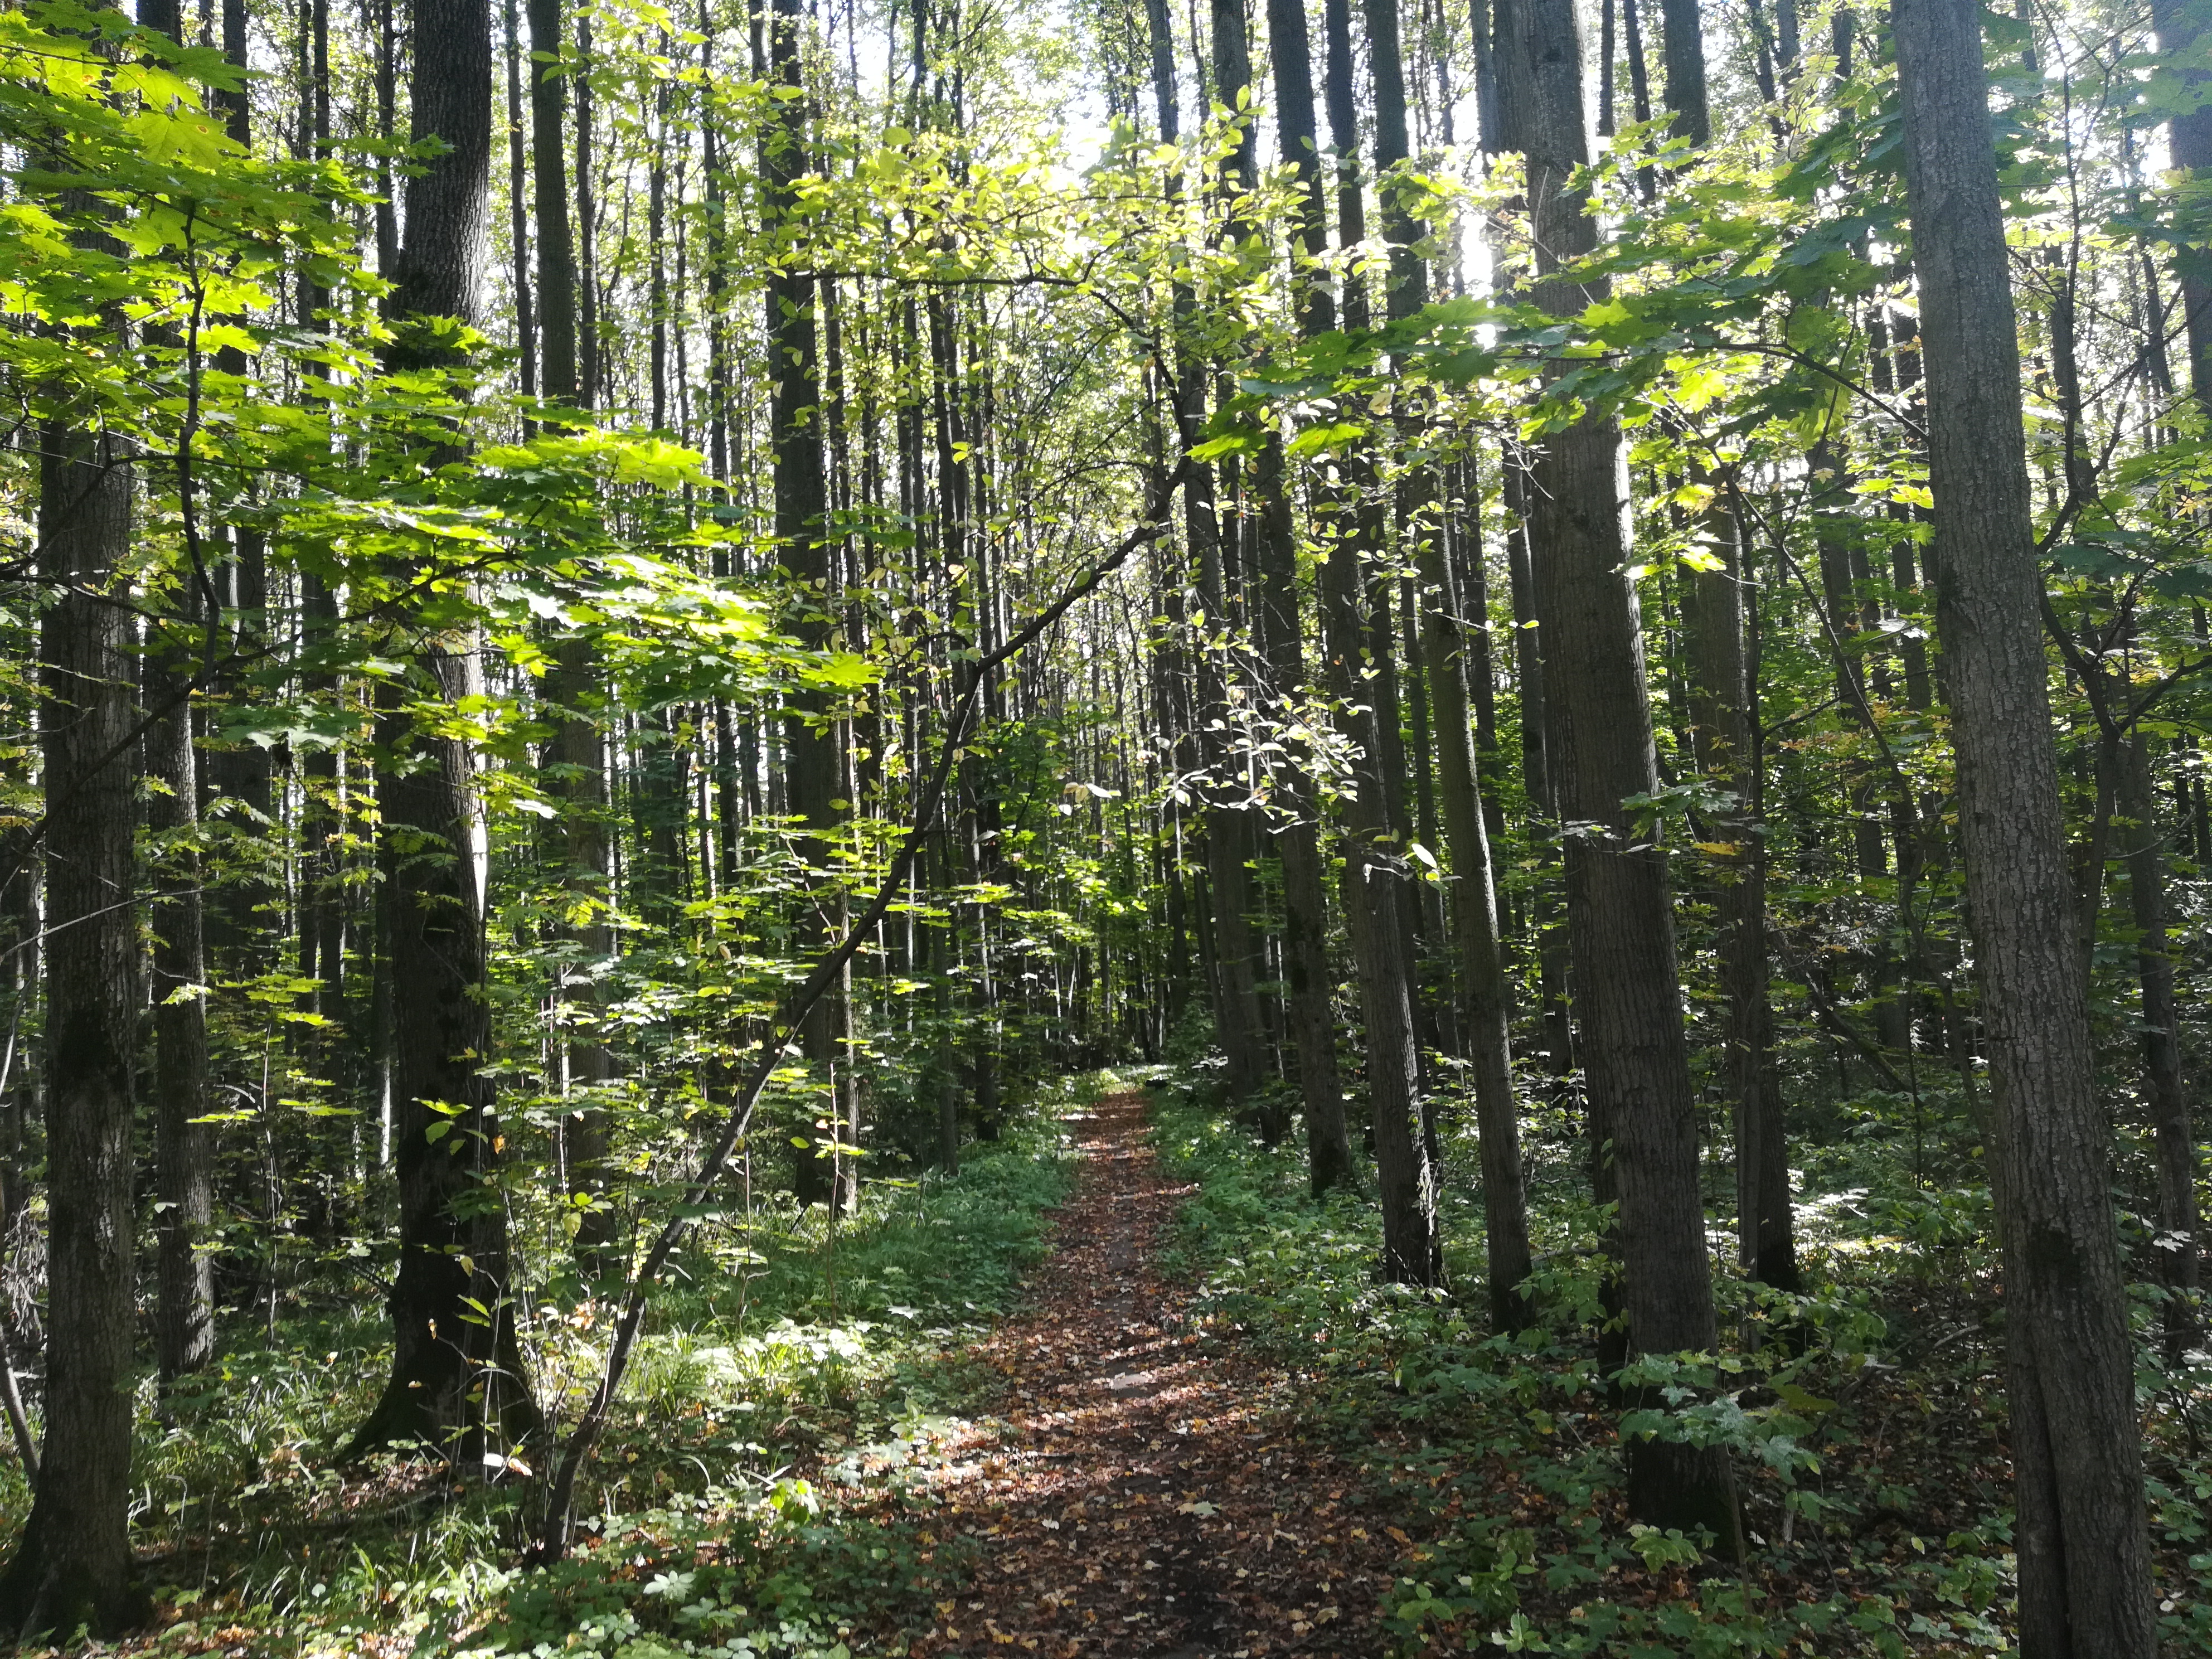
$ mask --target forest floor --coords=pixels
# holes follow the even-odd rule
[[[1167,1174],[1146,1133],[1146,1097],[1129,1091],[1104,1097],[1073,1124],[1082,1156],[1077,1189],[1058,1218],[1049,1257],[1033,1272],[1024,1310],[982,1343],[979,1355],[1002,1380],[1000,1416],[976,1431],[940,1474],[942,1509],[932,1530],[970,1537],[981,1547],[969,1583],[909,1644],[915,1659],[1012,1649],[1073,1659],[1075,1655],[1236,1659],[1258,1655],[1382,1653],[1391,1645],[1376,1621],[1407,1536],[1365,1509],[1370,1500],[1359,1467],[1300,1433],[1291,1376],[1194,1311],[1194,1287],[1170,1276],[1161,1262],[1169,1228],[1194,1188]]]
[[[1163,1069],[1073,1078],[952,1170],[870,1183],[861,1213],[824,1232],[820,1212],[761,1211],[708,1241],[661,1304],[596,1471],[576,1551],[544,1571],[516,1563],[536,1487],[459,1480],[420,1460],[334,1461],[386,1369],[373,1316],[299,1331],[283,1351],[240,1348],[141,1432],[139,1546],[163,1620],[127,1652],[269,1659],[994,1659],[1001,1653],[1065,1659],[1356,1659],[1497,1649],[1608,1659],[1959,1659],[2009,1648],[2010,1521],[1999,1375],[2002,1305],[1979,1188],[1921,1191],[1846,1143],[1801,1203],[1808,1292],[1782,1299],[1717,1273],[1725,1331],[1753,1337],[1692,1368],[1662,1431],[1693,1427],[1731,1448],[1753,1550],[1741,1564],[1713,1556],[1711,1538],[1632,1525],[1623,1499],[1620,1432],[1592,1340],[1601,1215],[1581,1194],[1581,1154],[1571,1134],[1532,1137],[1541,1322],[1516,1337],[1491,1334],[1482,1310],[1479,1195],[1463,1111],[1449,1119],[1443,1197],[1450,1295],[1379,1283],[1371,1193],[1311,1200],[1298,1146],[1264,1147],[1193,1079]],[[2151,1380],[2146,1427],[2166,1652],[2212,1655],[2212,1365]],[[0,1518],[28,1497],[0,1463]],[[551,1397],[562,1376],[550,1339],[537,1369]]]

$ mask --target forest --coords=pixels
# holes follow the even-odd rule
[[[2195,1093],[2212,1068],[2212,0],[5,0],[0,52],[0,1640],[27,1650],[399,1659],[1549,1654],[2125,1659],[2212,1653],[2212,1408]]]

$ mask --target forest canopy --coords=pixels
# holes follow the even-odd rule
[[[0,28],[0,1635],[192,1651],[736,1654],[1531,1651],[2116,1656],[2212,1651],[2212,1353],[2204,1334],[2196,1079],[2205,1074],[2212,571],[2212,10],[2204,1],[1458,0],[867,0],[20,1]],[[1088,1564],[1023,1469],[1053,1462],[1121,1516]],[[1048,1395],[1098,1413],[1085,1445],[1057,1446]]]

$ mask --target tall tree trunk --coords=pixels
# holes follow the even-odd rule
[[[589,12],[580,9],[575,13],[575,101],[574,189],[576,210],[575,270],[577,397],[580,407],[594,410],[601,405],[603,394],[598,267],[597,129],[591,74],[594,63],[592,21]]]
[[[1436,510],[1439,478],[1432,467],[1409,473],[1402,489],[1424,599],[1419,624],[1454,882],[1451,914],[1465,1041],[1473,1075],[1483,1180],[1490,1298],[1496,1328],[1515,1331],[1527,1323],[1530,1312],[1518,1289],[1532,1268],[1511,1065],[1509,992],[1500,953],[1489,843],[1476,780],[1460,608]],[[1390,173],[1409,159],[1397,0],[1364,0],[1376,114],[1375,160],[1382,181],[1383,225],[1390,249],[1389,316],[1400,319],[1413,316],[1426,301],[1426,270],[1418,249],[1419,228]]]
[[[2082,963],[2076,943],[2039,615],[2039,572],[2024,444],[2021,371],[1978,8],[1971,0],[1895,0],[1893,10],[1925,362],[1938,617],[1958,763],[1960,833],[1992,1081],[1992,1185],[2002,1234],[2011,1449],[2016,1503],[2022,1659],[2150,1659],[2157,1643],[2126,1299],[2109,1202],[2110,1127],[2098,1100]]]
[[[535,295],[531,272],[529,215],[531,201],[524,100],[522,20],[517,0],[504,0],[504,33],[512,277],[514,301],[519,389],[525,399],[538,395],[538,369]],[[534,429],[533,422],[524,422],[525,434]],[[534,69],[529,79],[533,86],[538,77]]]
[[[40,621],[40,735],[46,815],[47,1314],[45,1437],[29,1519],[0,1583],[0,1630],[66,1638],[81,1624],[105,1636],[141,1620],[149,1606],[136,1579],[126,1529],[131,1497],[133,1343],[133,1087],[140,997],[134,842],[133,619],[122,566],[131,550],[133,478],[130,446],[85,410],[53,416],[41,429],[38,575],[58,597]],[[126,350],[123,319],[112,314],[97,329],[106,351]],[[92,202],[73,193],[66,206],[86,214]]]
[[[2199,1174],[2191,1102],[2183,1073],[2161,828],[2150,766],[2149,741],[2139,728],[2130,733],[2119,758],[2118,813],[2124,822],[2119,854],[2127,872],[2132,919],[2136,930],[2143,1083],[2154,1138],[2157,1198],[2154,1256],[2170,1297],[2164,1321],[2168,1355],[2179,1358],[2200,1329],[2195,1301],[2202,1277],[2195,1186]]]
[[[545,696],[557,711],[553,782],[565,805],[562,821],[567,884],[592,915],[568,931],[582,959],[568,970],[561,994],[593,1022],[599,1005],[598,969],[615,955],[615,936],[604,911],[613,901],[608,819],[611,809],[597,656],[587,639],[560,641]],[[561,0],[527,0],[533,70],[531,88],[532,198],[537,224],[540,384],[548,403],[574,404],[580,392],[576,260],[565,158],[567,137],[566,77],[560,68],[566,40]],[[580,1269],[594,1279],[608,1273],[616,1220],[608,1205],[610,1127],[605,1104],[594,1097],[614,1073],[611,1057],[601,1035],[588,1024],[568,1033],[568,1085],[577,1104],[563,1123],[563,1158],[569,1200],[582,1206],[573,1244]]]
[[[1423,624],[1439,762],[1442,804],[1454,878],[1450,902],[1468,1054],[1473,1075],[1483,1183],[1491,1306],[1495,1329],[1518,1330],[1530,1319],[1529,1305],[1518,1289],[1532,1270],[1510,1047],[1510,994],[1501,956],[1491,850],[1476,774],[1467,693],[1467,651],[1462,605],[1437,536],[1422,537],[1418,548],[1425,595]]]
[[[154,907],[151,1000],[154,1008],[157,1274],[155,1326],[158,1370],[164,1383],[204,1368],[213,1352],[213,1259],[205,1249],[212,1218],[212,1176],[209,1129],[196,1121],[207,1114],[208,1052],[201,860],[198,852],[199,769],[190,697],[208,611],[195,561],[180,561],[175,608],[149,641],[143,668],[147,727],[145,740],[149,828],[158,843],[155,876],[164,890]],[[141,0],[138,21],[184,45],[177,0]],[[6,1062],[15,1059],[12,1035]],[[0,1204],[0,1226],[9,1218]]]
[[[186,572],[179,635],[147,659],[146,701],[155,718],[147,735],[149,774],[161,787],[149,799],[149,828],[172,842],[163,857],[162,896],[155,909],[152,996],[155,1036],[157,1285],[155,1342],[160,1373],[165,1382],[200,1370],[212,1356],[214,1346],[213,1256],[209,1250],[213,1210],[210,1136],[203,1119],[208,1113],[208,1048],[200,859],[197,849],[198,780],[190,697],[193,639],[188,634],[204,615],[193,573]]]
[[[779,263],[768,283],[767,327],[773,378],[770,421],[774,471],[774,526],[780,562],[793,586],[794,633],[811,647],[827,647],[832,599],[814,276]],[[839,816],[831,805],[840,770],[834,728],[823,693],[811,688],[788,697],[783,727],[789,810],[811,832],[802,843],[817,893],[804,899],[795,947],[801,957],[814,955],[840,902],[829,896],[830,841]],[[843,1000],[834,991],[814,1005],[801,1031],[801,1048],[817,1072],[814,1087],[826,1103],[818,1128],[796,1156],[794,1190],[803,1203],[831,1203],[837,1155],[815,1144],[822,1134],[842,1145],[846,1131],[836,1106]],[[791,212],[798,181],[808,170],[806,99],[793,94],[779,102],[777,123],[763,137],[762,161],[773,216]],[[775,0],[767,46],[772,76],[780,88],[801,90],[800,33],[805,13],[798,0]]]
[[[1659,787],[1636,590],[1629,572],[1628,484],[1619,422],[1594,411],[1548,437],[1528,476],[1529,530],[1546,680],[1546,732],[1561,821],[1577,827],[1565,849],[1570,939],[1593,1143],[1601,1160],[1608,1146],[1617,1198],[1627,1343],[1637,1355],[1711,1350],[1717,1338],[1698,1180],[1696,1109],[1684,1030],[1666,857],[1625,800]],[[1538,277],[1530,296],[1552,315],[1575,315],[1603,294],[1555,274],[1596,244],[1587,198],[1570,189],[1570,174],[1588,160],[1578,32],[1571,9],[1536,0],[1499,0],[1498,57],[1507,142],[1525,152]],[[1631,1511],[1654,1526],[1710,1527],[1728,1554],[1741,1549],[1732,1475],[1723,1452],[1652,1438],[1629,1448]]]
[[[1720,837],[1718,910],[1720,975],[1726,1009],[1724,1073],[1734,1112],[1740,1260],[1758,1281],[1794,1294],[1800,1290],[1784,1115],[1776,1052],[1766,931],[1766,844],[1763,827],[1763,755],[1758,720],[1759,678],[1748,657],[1743,596],[1752,591],[1733,514],[1715,512],[1706,548],[1723,560],[1723,568],[1694,572],[1685,595],[1684,618],[1692,676],[1693,744],[1698,771],[1735,799],[1711,825]]]
[[[2201,188],[2204,179],[2212,176],[2212,102],[2202,101],[2208,71],[2196,58],[2207,26],[2203,7],[2189,0],[2154,0],[2152,16],[2161,57],[2170,64],[2183,65],[2178,72],[2196,106],[2172,118],[2168,125],[2169,152],[2173,166]],[[2212,410],[2212,286],[2200,258],[2185,258],[2175,261],[2189,356],[2191,395],[2208,410]]]
[[[530,93],[534,216],[536,222],[538,284],[537,293],[540,359],[539,386],[549,402],[571,402],[577,397],[576,264],[564,157],[567,152],[566,79],[561,69],[565,39],[561,0],[526,0],[532,69]]]
[[[1682,601],[1692,686],[1692,751],[1700,773],[1732,794],[1736,803],[1719,826],[1729,836],[1718,897],[1721,981],[1728,1012],[1724,1068],[1734,1109],[1741,1261],[1755,1279],[1792,1294],[1800,1291],[1784,1117],[1771,1006],[1766,931],[1766,850],[1760,816],[1764,764],[1758,710],[1759,679],[1747,666],[1744,596],[1750,587],[1731,489],[1700,461],[1692,462],[1692,477],[1715,491],[1705,513],[1705,544],[1722,566],[1690,572]],[[1675,116],[1674,134],[1701,148],[1711,139],[1702,21],[1697,0],[1662,0],[1666,103]],[[1828,546],[1822,542],[1823,569],[1828,568]]]
[[[1324,872],[1310,754],[1294,755],[1283,802],[1287,822],[1277,835],[1285,890],[1284,955],[1307,1133],[1310,1181],[1316,1197],[1351,1181],[1354,1171],[1337,1055],[1333,976],[1328,967]],[[1310,337],[1332,326],[1334,307],[1315,263],[1327,253],[1326,186],[1319,159],[1308,25],[1303,0],[1268,0],[1268,23],[1281,147],[1298,178],[1298,311],[1301,330]],[[1297,581],[1295,525],[1279,439],[1271,439],[1258,466],[1263,504],[1261,614],[1274,695],[1286,702],[1306,696],[1308,684]]]
[[[1345,459],[1345,489],[1331,494],[1320,592],[1329,690],[1338,703],[1340,730],[1353,750],[1354,797],[1345,842],[1343,890],[1365,1027],[1367,1081],[1384,1232],[1382,1272],[1391,1281],[1434,1286],[1443,1280],[1435,1170],[1422,1130],[1421,1084],[1414,1014],[1404,861],[1389,850],[1395,829],[1379,727],[1398,715],[1364,672],[1370,635],[1362,611],[1364,555],[1380,552],[1372,462],[1359,453]],[[1348,0],[1328,0],[1323,14],[1328,53],[1324,91],[1338,175],[1339,239],[1346,246],[1365,240],[1365,207],[1358,153]],[[1361,329],[1371,320],[1364,284],[1356,276],[1346,277],[1344,324]]]
[[[379,719],[379,797],[389,901],[395,1092],[393,1139],[399,1197],[400,1261],[387,1302],[395,1334],[392,1370],[382,1397],[349,1446],[349,1456],[387,1445],[415,1443],[472,1462],[535,1431],[539,1419],[516,1337],[505,1208],[490,1197],[501,1159],[494,1086],[480,1066],[492,1050],[487,972],[484,831],[467,741],[422,731],[387,690]],[[411,131],[447,147],[406,182],[405,230],[392,308],[398,331],[389,356],[394,367],[423,369],[447,363],[447,349],[420,318],[479,322],[489,240],[492,65],[489,0],[415,0],[415,39],[437,47],[417,54],[413,74]],[[455,704],[483,693],[480,656],[471,636],[434,635],[424,641],[416,684],[430,697]]]
[[[1230,627],[1212,467],[1197,464],[1189,470],[1183,492],[1187,558],[1195,571],[1204,635],[1195,649],[1202,709],[1198,750],[1209,779],[1202,787],[1207,807],[1200,836],[1212,908],[1210,981],[1217,1036],[1226,1061],[1225,1093],[1232,1103],[1248,1099],[1259,1086],[1261,1018],[1253,963],[1244,811],[1230,799],[1234,793],[1219,776],[1230,759],[1224,744],[1227,688],[1223,654],[1210,641]],[[1164,0],[1147,0],[1156,106],[1163,137],[1172,143],[1181,135],[1170,23]],[[1185,450],[1198,442],[1206,416],[1206,369],[1194,352],[1179,348],[1176,362],[1175,418],[1179,445]],[[1178,318],[1188,318],[1195,301],[1187,284],[1178,284],[1173,298]]]

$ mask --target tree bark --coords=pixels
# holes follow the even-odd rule
[[[1353,1179],[1353,1165],[1336,1050],[1334,982],[1328,959],[1325,882],[1310,755],[1294,757],[1283,805],[1288,823],[1277,835],[1285,886],[1284,953],[1306,1124],[1310,1188],[1316,1197]],[[1316,261],[1327,252],[1325,187],[1319,161],[1310,40],[1304,0],[1268,0],[1268,22],[1282,152],[1296,171],[1299,186],[1296,270],[1301,330],[1310,337],[1333,325],[1333,309],[1325,283],[1300,260]],[[1302,700],[1309,690],[1297,582],[1295,527],[1279,439],[1273,439],[1259,461],[1264,514],[1261,614],[1276,697]]]
[[[117,592],[133,532],[131,448],[88,416],[62,414],[45,423],[40,453],[40,578],[60,595],[40,622],[40,683],[46,699],[40,728],[46,808],[46,1048],[48,1258],[45,1435],[29,1520],[0,1583],[0,1631],[65,1638],[80,1625],[106,1636],[141,1621],[151,1608],[136,1577],[126,1527],[131,1498],[133,1340],[133,1079],[140,999],[134,834],[133,629],[127,592]],[[115,316],[100,326],[111,351],[122,346],[123,321]]]
[[[810,647],[827,648],[833,597],[827,522],[828,489],[822,442],[816,280],[810,270],[780,262],[770,275],[767,301],[767,328],[773,378],[770,418],[777,556],[792,584],[795,635]],[[789,810],[808,832],[801,843],[811,872],[795,939],[799,955],[815,955],[834,922],[829,839],[841,816],[831,805],[840,770],[835,729],[823,694],[812,687],[787,698],[783,729]],[[837,1106],[844,1002],[835,987],[810,1012],[801,1032],[802,1051],[816,1071],[815,1089],[826,1103],[819,1128],[797,1152],[793,1188],[803,1203],[836,1203],[838,1155],[816,1144],[823,1134],[842,1145],[847,1130]],[[809,169],[806,99],[793,95],[779,101],[777,121],[763,137],[763,171],[769,184],[769,212],[779,222],[796,207],[798,182]],[[771,77],[781,88],[801,89],[800,32],[805,14],[798,0],[775,0],[767,44]]]
[[[2136,927],[2144,1091],[2154,1139],[2157,1199],[2154,1255],[2169,1296],[2163,1321],[2169,1357],[2178,1361],[2200,1329],[2195,1299],[2202,1279],[2196,1193],[2198,1169],[2191,1102],[2183,1073],[2162,836],[2151,770],[2148,741],[2139,728],[2129,734],[2119,758],[2119,813],[2124,821],[2119,855],[2127,872],[2132,921]]]
[[[480,1460],[535,1431],[539,1420],[515,1334],[505,1210],[497,1188],[501,1140],[491,1081],[479,1069],[492,1050],[487,975],[484,832],[474,782],[474,757],[465,741],[423,732],[386,694],[379,720],[379,794],[389,913],[395,1090],[393,1139],[400,1207],[400,1263],[387,1303],[394,1329],[393,1369],[380,1401],[349,1445],[348,1457],[393,1444],[422,1444],[464,1460]],[[415,0],[415,38],[438,46],[416,58],[411,130],[447,146],[406,182],[405,229],[392,307],[398,335],[388,355],[396,367],[431,368],[450,361],[440,339],[419,319],[449,317],[472,325],[479,321],[489,238],[492,66],[489,0]],[[417,682],[427,695],[450,703],[483,694],[481,660],[472,636],[432,636],[423,643]]]
[[[1392,1282],[1434,1286],[1443,1282],[1435,1172],[1421,1129],[1422,1100],[1402,857],[1389,850],[1395,831],[1380,726],[1398,715],[1365,672],[1370,635],[1361,604],[1365,554],[1380,551],[1372,465],[1363,453],[1345,458],[1345,487],[1329,491],[1320,595],[1328,688],[1337,703],[1340,728],[1353,752],[1354,792],[1344,848],[1343,898],[1356,963],[1365,1030],[1368,1093],[1383,1222],[1382,1275]],[[1346,246],[1365,239],[1365,207],[1358,153],[1348,0],[1328,0],[1323,13],[1328,53],[1324,91],[1338,172],[1339,236]],[[1346,277],[1344,322],[1352,328],[1366,327],[1370,317],[1362,282]]]
[[[2212,281],[2208,281],[2201,258],[2177,260],[2177,273],[2190,364],[2191,395],[2209,410],[2212,410]],[[2200,185],[2212,172],[2212,102],[2201,104],[2168,123],[2168,144],[2173,167]],[[2187,0],[2154,0],[2152,17],[2161,56],[2170,63],[2185,64],[2195,53],[2205,28],[2203,8]],[[2182,81],[2200,96],[2209,73],[2200,66],[2182,69]]]
[[[1418,549],[1425,596],[1423,625],[1440,772],[1442,805],[1454,878],[1450,899],[1468,1059],[1473,1074],[1483,1183],[1491,1308],[1495,1329],[1516,1332],[1528,1322],[1533,1310],[1519,1288],[1533,1271],[1510,1048],[1511,997],[1502,960],[1490,844],[1476,774],[1466,684],[1468,652],[1462,605],[1437,535],[1423,537]]]
[[[2082,964],[2076,944],[2039,611],[2039,583],[2024,442],[2021,370],[1978,8],[1971,0],[1895,0],[1893,10],[1925,363],[1938,611],[1958,766],[1960,834],[1992,1082],[1992,1183],[2002,1231],[2022,1659],[2150,1659],[2157,1642],[2126,1301],[2109,1201],[2110,1127],[2098,1102]]]
[[[574,402],[578,392],[575,253],[564,158],[567,152],[566,77],[561,69],[564,40],[562,0],[526,0],[532,70],[530,90],[533,194],[538,276],[536,295],[540,366],[538,384],[550,402]]]
[[[1658,788],[1637,592],[1629,573],[1628,478],[1618,421],[1595,410],[1543,439],[1527,488],[1535,603],[1545,663],[1547,757],[1565,835],[1569,931],[1593,1143],[1601,1160],[1611,1147],[1629,1348],[1637,1355],[1711,1350],[1717,1338],[1698,1182],[1695,1101],[1684,1030],[1666,858],[1627,799]],[[1587,199],[1569,189],[1570,174],[1588,160],[1578,32],[1571,9],[1541,0],[1502,0],[1498,8],[1499,74],[1507,142],[1525,152],[1538,277],[1530,296],[1550,314],[1574,316],[1602,295],[1602,285],[1571,283],[1556,272],[1596,245]],[[1629,1447],[1631,1511],[1654,1526],[1710,1527],[1727,1555],[1741,1551],[1732,1475],[1723,1453],[1653,1438]]]
[[[1742,542],[1727,483],[1696,463],[1692,476],[1717,489],[1705,515],[1705,550],[1722,560],[1722,568],[1690,572],[1681,603],[1691,679],[1692,749],[1699,773],[1734,795],[1736,804],[1717,827],[1729,836],[1718,898],[1720,978],[1727,1008],[1724,1070],[1734,1109],[1740,1258],[1754,1279],[1794,1295],[1802,1288],[1796,1265],[1786,1139],[1771,1003],[1766,933],[1766,853],[1761,809],[1764,760],[1758,717],[1759,681],[1747,669],[1743,596],[1749,588]],[[1697,0],[1662,0],[1666,103],[1675,116],[1674,134],[1701,148],[1711,138],[1702,20]],[[1826,572],[1833,514],[1814,520]],[[1823,465],[1815,458],[1812,474],[1823,477]]]
[[[1715,513],[1707,549],[1723,559],[1723,568],[1693,573],[1685,595],[1684,618],[1694,686],[1692,713],[1696,763],[1703,775],[1735,796],[1735,805],[1712,823],[1727,851],[1718,854],[1719,967],[1726,1011],[1724,1072],[1734,1116],[1740,1261],[1753,1279],[1793,1294],[1802,1288],[1796,1264],[1785,1128],[1776,1051],[1766,931],[1766,849],[1763,823],[1763,758],[1757,714],[1759,684],[1747,649],[1744,597],[1751,590],[1733,514]]]
[[[202,644],[208,611],[198,569],[180,561],[175,607],[150,641],[143,669],[148,726],[145,739],[149,830],[161,842],[155,876],[165,890],[154,905],[151,1000],[154,1008],[157,1274],[155,1328],[158,1369],[163,1383],[204,1368],[213,1352],[213,1261],[203,1246],[210,1233],[213,1192],[209,1130],[197,1120],[207,1115],[208,1059],[202,870],[198,850],[199,769],[191,702],[197,648]],[[181,17],[176,0],[141,0],[139,21],[183,46]]]
[[[145,700],[157,716],[148,732],[148,771],[159,787],[149,799],[149,829],[171,842],[163,859],[162,895],[155,907],[152,996],[155,1036],[157,1282],[155,1342],[160,1374],[165,1382],[203,1369],[214,1352],[213,1259],[208,1249],[213,1212],[210,1135],[201,1118],[208,1115],[208,1042],[200,860],[197,845],[198,779],[189,693],[194,641],[186,632],[204,617],[193,572],[186,571],[177,636],[148,657]]]

